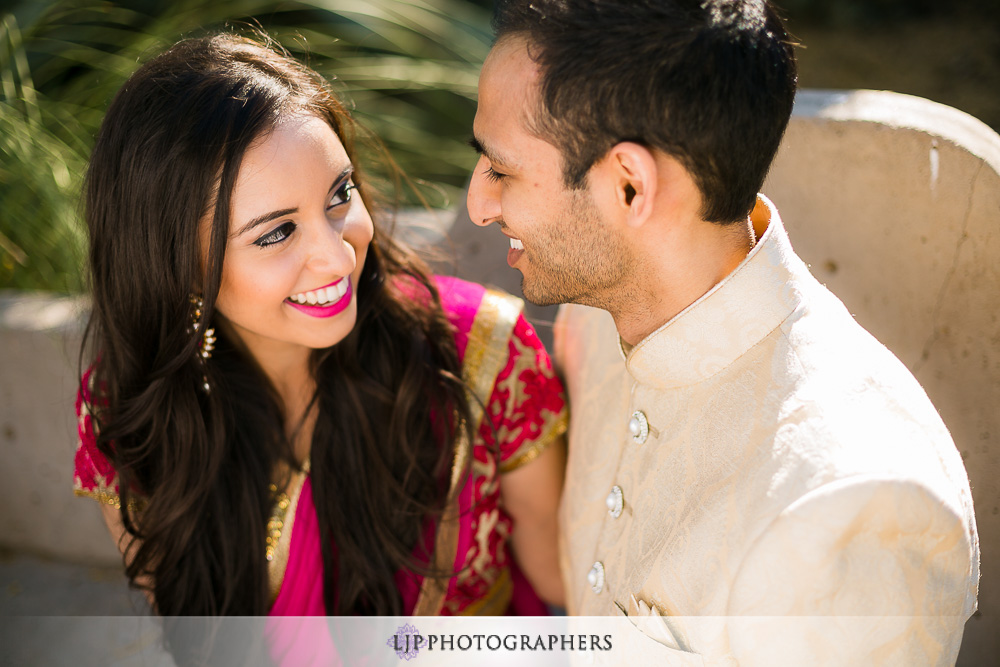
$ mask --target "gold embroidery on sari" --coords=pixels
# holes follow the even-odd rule
[[[526,438],[515,452],[500,464],[500,473],[506,473],[516,469],[534,460],[548,446],[568,430],[568,414],[564,405],[562,411],[556,412],[546,410],[540,434],[534,438]],[[530,400],[526,395],[526,385],[520,380],[522,372],[536,369],[538,351],[515,337],[511,339],[518,353],[511,373],[497,384],[497,388],[510,394],[509,404],[515,406],[525,405]],[[528,424],[513,429],[505,435],[505,439],[516,441],[517,437]],[[554,377],[554,373],[537,371],[547,377]]]
[[[94,476],[97,488],[93,489],[86,489],[82,487],[82,482],[78,476],[74,478],[74,495],[78,497],[84,497],[92,499],[102,504],[108,505],[118,509],[122,508],[119,494],[112,489],[117,488],[117,475],[113,474],[109,479],[95,472]],[[133,512],[142,510],[145,506],[144,499],[133,496],[128,503],[129,510]]]
[[[488,290],[484,296],[469,334],[463,369],[463,376],[472,395],[469,397],[472,420],[477,424],[481,421],[485,405],[493,391],[496,379],[508,357],[508,343],[511,339],[511,333],[523,307],[523,302],[515,297]]]
[[[113,470],[109,476],[104,476],[94,470],[93,475],[96,488],[90,489],[83,488],[82,481],[78,475],[74,475],[74,495],[78,497],[85,497],[95,500],[100,503],[121,509],[121,502],[119,493],[115,490],[118,486],[117,474]],[[88,400],[79,400],[78,430],[81,435],[88,432],[86,419],[90,416],[91,436],[95,444],[98,433],[98,428],[90,410]],[[130,511],[137,511],[142,509],[145,504],[142,500],[133,496],[128,503]],[[93,394],[94,378],[92,372],[87,379],[87,391],[89,395]],[[83,440],[78,440],[77,450],[84,450],[90,460],[90,450],[85,445]],[[91,459],[91,467],[95,467]]]
[[[499,476],[497,473],[497,457],[491,452],[486,456],[486,460],[482,461],[477,459],[473,461],[472,466],[473,480],[483,479],[483,484],[480,493],[481,497],[489,497],[495,492],[499,482]]]
[[[505,473],[515,470],[532,461],[536,458],[551,444],[568,431],[568,415],[565,410],[560,413],[555,421],[548,424],[542,434],[536,439],[532,441],[525,441],[519,449],[505,462],[500,465],[500,472]]]
[[[476,553],[465,572],[472,572],[482,577],[486,575],[486,567],[491,561],[491,554],[489,546],[490,533],[497,529],[500,516],[499,509],[495,508],[487,513],[480,514],[475,537],[475,545],[469,550]]]
[[[306,464],[301,472],[294,473],[288,485],[288,491],[277,494],[273,511],[267,527],[267,541],[266,552],[269,585],[272,605],[277,598],[281,588],[289,559],[292,534],[297,507],[303,485],[309,470]],[[272,483],[271,487],[272,493],[277,489]]]
[[[496,379],[508,357],[508,343],[524,303],[515,297],[489,290],[484,295],[469,333],[463,364],[463,378],[467,385],[468,398],[474,433],[478,433],[486,403],[492,393]],[[451,570],[455,567],[459,533],[458,496],[471,452],[471,448],[463,427],[456,441],[449,491],[449,503],[439,525],[435,541],[435,568],[439,570]],[[426,576],[423,583],[412,615],[438,615],[443,609],[448,581]]]
[[[119,495],[103,489],[89,490],[81,488],[74,488],[74,494],[79,497],[86,497],[97,501],[102,504],[110,505],[119,510],[121,506]]]

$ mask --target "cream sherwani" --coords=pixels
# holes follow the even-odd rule
[[[643,629],[634,636],[648,656],[681,665],[947,665],[955,662],[965,622],[977,607],[979,548],[967,473],[946,428],[918,383],[896,358],[855,322],[841,302],[815,279],[793,251],[776,210],[762,197],[754,213],[754,228],[767,230],[746,259],[720,284],[626,353],[608,313],[580,306],[563,307],[556,326],[556,358],[566,376],[571,404],[567,482],[561,510],[562,565],[571,615],[628,615]]]

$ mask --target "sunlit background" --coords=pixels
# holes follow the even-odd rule
[[[180,38],[226,28],[245,30],[259,26],[330,79],[355,108],[355,116],[387,145],[396,161],[417,185],[402,190],[402,203],[413,205],[421,196],[436,208],[460,206],[461,190],[476,159],[466,144],[471,128],[478,70],[490,44],[489,17],[492,0],[242,0],[207,2],[200,0],[7,0],[0,7],[0,287],[77,292],[83,289],[81,271],[84,243],[79,207],[79,190],[91,144],[102,114],[122,82],[142,62]],[[1000,129],[1000,2],[996,0],[782,0],[793,32],[800,43],[801,84],[808,87],[889,89],[923,96],[964,110]]]

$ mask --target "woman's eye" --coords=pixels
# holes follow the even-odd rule
[[[296,228],[296,224],[292,222],[285,222],[272,231],[254,241],[254,244],[260,247],[265,247],[280,243],[287,239]]]
[[[333,208],[348,203],[352,197],[351,192],[358,187],[349,181],[347,181],[333,194],[328,209]]]
[[[504,179],[507,175],[503,173],[495,171],[491,165],[484,171],[484,175],[492,182],[498,182]]]

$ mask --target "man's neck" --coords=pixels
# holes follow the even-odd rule
[[[636,272],[636,282],[629,291],[629,298],[616,299],[607,309],[613,317],[622,340],[629,345],[635,345],[668,322],[714,287],[739,266],[756,242],[753,229],[749,221],[724,225],[703,222],[672,230],[648,245],[651,251],[643,257],[641,270]]]

